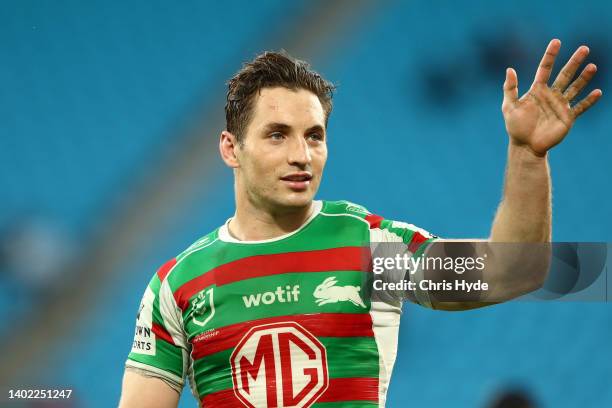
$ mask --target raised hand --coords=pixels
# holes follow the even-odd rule
[[[597,102],[602,95],[602,91],[598,89],[593,90],[583,99],[571,107],[572,101],[594,76],[597,70],[594,64],[588,64],[577,79],[572,82],[574,75],[589,53],[588,47],[582,46],[577,49],[558,75],[553,84],[549,88],[548,83],[555,60],[562,43],[557,39],[553,39],[549,44],[537,70],[534,81],[528,92],[518,99],[518,78],[514,69],[508,68],[506,72],[506,79],[503,86],[504,94],[502,109],[507,131],[513,143],[529,147],[533,153],[539,156],[544,156],[547,151],[562,141],[573,125],[577,117],[584,113]]]

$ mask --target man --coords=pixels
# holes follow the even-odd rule
[[[232,218],[160,268],[147,287],[138,314],[134,343],[127,364],[120,407],[176,407],[185,377],[189,378],[193,393],[204,407],[305,407],[329,402],[337,406],[384,406],[387,388],[395,359],[401,300],[408,299],[436,309],[462,310],[511,299],[539,288],[547,275],[546,259],[524,273],[513,271],[495,260],[481,273],[493,290],[474,299],[446,298],[437,290],[394,291],[386,301],[373,293],[371,261],[362,250],[375,242],[399,242],[413,258],[433,251],[435,236],[410,224],[387,220],[353,203],[314,200],[327,158],[326,133],[333,87],[304,63],[281,53],[266,52],[244,66],[229,83],[226,109],[227,129],[221,133],[219,148],[222,159],[234,171],[236,211]],[[570,103],[595,74],[596,66],[590,63],[573,83],[573,77],[589,51],[584,45],[576,51],[549,88],[547,84],[561,41],[551,40],[529,91],[519,99],[517,74],[510,68],[506,73],[502,110],[510,139],[504,195],[493,224],[489,242],[549,242],[551,238],[551,203],[547,151],[563,140],[576,119],[602,97],[597,89],[571,108]],[[417,275],[407,274],[409,280],[424,280]]]

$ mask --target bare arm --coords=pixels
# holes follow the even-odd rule
[[[518,77],[513,69],[507,69],[502,110],[509,138],[508,156],[503,197],[492,226],[490,239],[474,245],[473,256],[491,255],[482,274],[482,279],[490,285],[491,289],[480,293],[478,298],[461,299],[464,294],[445,291],[432,292],[432,304],[434,308],[446,310],[463,310],[495,304],[523,295],[541,287],[546,278],[550,264],[550,246],[544,243],[551,242],[551,182],[546,153],[565,138],[577,118],[597,102],[602,95],[601,90],[595,90],[573,107],[569,104],[588,83],[597,70],[595,64],[588,64],[577,79],[571,82],[575,74],[590,51],[585,45],[577,49],[549,88],[548,83],[554,62],[561,45],[559,40],[551,40],[536,73],[534,81],[528,92],[519,99],[518,94]],[[433,245],[427,256],[447,256],[443,245]],[[506,245],[493,243],[520,243]],[[435,278],[441,280],[441,274]]]
[[[143,373],[128,368],[125,372],[123,380],[122,390],[119,408],[175,408],[178,406],[180,394],[168,384],[159,378],[145,375]]]
[[[493,223],[490,238],[490,242],[550,242],[552,213],[551,204],[551,182],[547,156],[541,157],[536,155],[526,147],[515,144],[511,142],[508,149],[508,156],[504,192],[502,200],[498,207],[497,213]]]
[[[552,207],[551,202],[551,178],[546,154],[542,157],[535,154],[528,146],[518,145],[511,141],[508,150],[508,157],[503,198],[498,207],[488,242],[502,244],[477,246],[479,255],[488,252],[494,255],[493,262],[485,273],[485,278],[491,287],[482,297],[490,302],[478,306],[484,306],[509,300],[539,289],[546,279],[550,264],[550,246],[537,244],[551,242]]]

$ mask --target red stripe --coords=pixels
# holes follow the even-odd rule
[[[328,402],[351,401],[363,401],[378,402],[378,384],[379,382],[377,378],[337,378],[329,380],[329,385],[327,389],[315,402],[317,403]],[[236,396],[233,389],[227,389],[205,395],[201,400],[201,406],[208,408],[225,407],[239,407],[244,406]]]
[[[379,382],[378,378],[333,378],[329,380],[329,386],[325,392],[317,400],[318,403],[326,402],[349,401],[367,401],[378,402],[378,388]]]
[[[373,337],[371,317],[369,313],[354,314],[344,313],[321,313],[317,314],[294,315],[266,318],[235,324],[216,329],[214,336],[209,333],[199,341],[197,336],[192,341],[193,345],[192,356],[194,360],[235,347],[243,336],[251,327],[265,324],[292,321],[302,326],[316,337]]]
[[[185,311],[189,304],[189,299],[196,293],[213,284],[220,286],[243,280],[259,277],[295,272],[353,271],[369,271],[370,251],[368,247],[342,247],[322,250],[283,253],[266,255],[258,255],[244,258],[218,266],[187,282],[174,292],[174,296],[180,308]]]
[[[163,281],[169,272],[176,263],[177,262],[176,258],[174,258],[168,261],[158,269],[157,274],[159,278],[159,279],[162,283]]]
[[[379,228],[381,223],[384,219],[383,217],[378,215],[373,214],[369,214],[365,217],[366,221],[370,224],[370,229]]]
[[[427,240],[428,239],[417,231],[415,231],[408,246],[409,251],[413,253],[417,251],[421,244]]]
[[[201,398],[201,407],[209,408],[224,407],[246,407],[237,397],[234,392],[233,388],[231,389],[227,389],[208,394]]]
[[[152,330],[156,336],[156,337],[160,338],[173,345],[175,345],[175,344],[170,334],[161,326],[153,322],[152,326]]]

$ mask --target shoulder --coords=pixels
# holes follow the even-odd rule
[[[344,215],[350,217],[359,218],[373,230],[383,230],[386,232],[394,234],[403,234],[416,232],[427,238],[439,238],[426,230],[406,222],[388,219],[378,214],[370,212],[365,206],[345,200],[339,200],[337,201],[324,201],[324,205],[321,212],[323,215],[338,216]]]
[[[369,211],[365,206],[345,200],[340,200],[338,201],[326,201],[323,210],[323,215],[338,216],[344,216],[359,220],[365,226],[370,230],[380,228],[381,223],[389,222],[385,218]]]
[[[351,232],[349,233],[354,233],[358,230],[365,234],[371,227],[372,219],[378,217],[373,214],[364,206],[347,200],[340,200],[336,201],[325,201],[322,209],[320,213],[321,217],[325,220],[325,224],[335,232],[348,228]]]
[[[218,242],[219,237],[219,233],[220,227],[216,228],[216,229],[201,237],[194,242],[185,249],[176,257],[177,261],[181,261],[189,257],[194,254],[207,249],[214,246],[214,244]]]
[[[341,215],[354,216],[365,219],[368,215],[372,215],[369,210],[365,207],[359,204],[354,203],[346,200],[339,200],[335,201],[325,201],[321,212],[324,215]]]
[[[205,235],[199,238],[183,250],[175,257],[168,261],[157,270],[157,275],[162,284],[165,280],[170,284],[171,288],[184,281],[187,275],[192,275],[194,270],[199,270],[207,260],[212,259],[211,254],[218,249],[219,240],[218,235],[219,228],[216,229]]]

